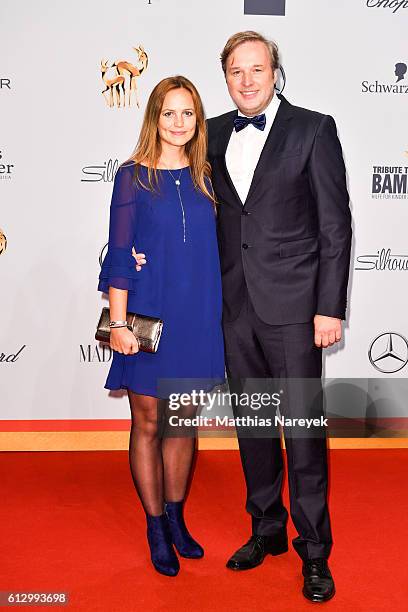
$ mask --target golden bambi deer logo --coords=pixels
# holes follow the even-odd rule
[[[5,252],[7,245],[7,241],[6,237],[0,227],[0,255],[1,255]]]
[[[131,106],[132,102],[132,94],[137,107],[139,108],[139,102],[137,94],[137,80],[147,68],[148,62],[148,56],[143,48],[140,44],[140,46],[132,48],[136,51],[138,58],[135,64],[125,60],[118,60],[109,66],[109,60],[101,60],[101,68],[102,78],[106,87],[102,92],[109,107],[120,107]]]

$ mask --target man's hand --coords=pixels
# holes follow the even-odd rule
[[[146,260],[145,255],[144,253],[136,253],[136,252],[133,246],[132,249],[132,256],[135,258],[136,262],[136,270],[139,271],[142,269],[142,265],[146,264]]]
[[[341,340],[342,334],[342,326],[341,319],[316,314],[314,318],[315,341],[315,345],[320,348],[321,347],[326,348]]]

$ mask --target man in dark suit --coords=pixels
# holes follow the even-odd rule
[[[224,301],[223,319],[228,377],[232,380],[251,378],[292,379],[304,381],[305,389],[309,378],[320,381],[322,369],[322,348],[340,341],[345,315],[351,241],[351,222],[343,156],[333,117],[290,105],[283,96],[275,93],[279,57],[276,45],[255,32],[242,32],[230,37],[220,57],[229,92],[238,110],[208,120],[209,148],[213,184],[218,202],[218,230]],[[325,435],[306,436],[284,435],[287,453],[291,515],[299,536],[292,541],[303,562],[304,596],[313,601],[326,601],[334,595],[334,583],[327,563],[332,543],[327,497],[327,455]],[[237,432],[247,488],[247,510],[252,516],[252,537],[228,560],[227,567],[237,570],[250,569],[262,563],[266,554],[276,555],[288,551],[286,527],[288,514],[281,497],[283,462],[280,438],[250,436]],[[288,415],[300,417],[323,414],[321,402],[312,408],[305,392],[300,389],[286,408]]]

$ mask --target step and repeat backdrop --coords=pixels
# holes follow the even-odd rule
[[[287,79],[285,95],[291,103],[335,116],[347,168],[354,231],[348,316],[342,345],[325,353],[325,375],[332,379],[363,379],[362,412],[368,401],[377,401],[377,414],[403,416],[405,407],[396,392],[408,375],[408,146],[407,113],[408,91],[408,0],[124,0],[115,4],[102,0],[55,2],[48,0],[1,0],[0,75],[0,418],[4,420],[69,419],[120,419],[129,417],[127,398],[103,389],[112,356],[109,348],[94,341],[97,319],[107,297],[97,292],[97,281],[108,238],[109,207],[115,171],[134,149],[147,99],[154,85],[167,75],[182,74],[194,81],[202,96],[208,118],[232,109],[219,59],[224,43],[232,33],[251,28],[278,42]]]

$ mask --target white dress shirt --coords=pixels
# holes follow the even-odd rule
[[[233,128],[226,152],[226,165],[233,183],[243,204],[244,204],[247,197],[254,173],[267,138],[274,121],[280,104],[280,100],[275,93],[268,106],[264,111],[266,118],[266,125],[263,131],[250,124],[237,133]],[[244,116],[239,110],[237,116]]]

